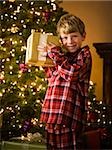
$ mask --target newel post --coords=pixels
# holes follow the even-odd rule
[[[112,43],[93,43],[93,45],[96,49],[96,51],[99,55],[102,59],[103,57],[103,101],[107,104],[112,105]]]

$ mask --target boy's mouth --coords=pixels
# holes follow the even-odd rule
[[[72,48],[76,48],[76,45],[72,45],[70,46],[66,46],[71,49]]]

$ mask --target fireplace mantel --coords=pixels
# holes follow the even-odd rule
[[[93,43],[93,45],[96,49],[96,51],[101,58],[103,58],[103,101],[107,104],[112,105],[112,43]]]

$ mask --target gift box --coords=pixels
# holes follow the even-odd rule
[[[98,130],[90,130],[92,131],[88,131],[84,132],[82,138],[83,144],[82,144],[84,149],[88,149],[89,150],[90,149],[97,150],[101,149],[101,142],[100,131]]]
[[[45,34],[38,32],[37,33],[34,29],[33,31],[32,29],[31,34],[28,38],[27,41],[27,47],[26,52],[25,63],[28,64],[38,66],[54,66],[54,64],[52,60],[48,57],[47,52],[43,51],[40,51],[38,48],[38,46],[41,46],[42,48],[44,42],[45,44],[49,42],[51,42],[57,45],[58,46],[60,45],[58,36],[51,35],[49,34]]]
[[[46,145],[37,144],[39,145],[33,144],[19,143],[16,142],[2,141],[1,148],[1,150],[46,150],[46,148],[47,150]]]

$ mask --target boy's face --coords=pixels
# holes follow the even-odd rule
[[[63,45],[68,51],[72,53],[73,52],[77,51],[81,46],[83,41],[84,41],[85,37],[85,33],[83,36],[78,32],[75,32],[67,34],[66,34],[62,32],[60,32],[61,41]]]

